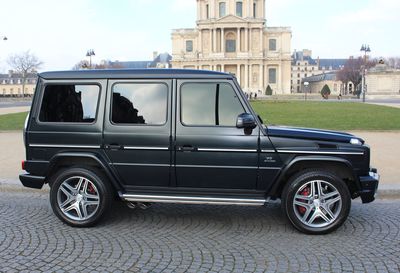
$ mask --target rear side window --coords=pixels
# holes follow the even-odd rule
[[[232,127],[236,126],[237,116],[245,112],[245,111],[231,85],[226,83],[187,83],[181,86],[181,120],[184,125],[201,126],[228,126]]]
[[[93,123],[96,119],[98,99],[100,91],[100,87],[96,85],[47,85],[45,88],[39,118],[41,122],[87,123]]]
[[[167,119],[167,111],[168,89],[167,85],[160,83],[118,83],[113,86],[112,91],[112,115],[111,119],[114,124],[133,124],[156,125],[162,125],[166,123]]]

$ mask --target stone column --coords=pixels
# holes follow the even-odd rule
[[[225,53],[225,41],[224,37],[225,35],[225,31],[222,27],[221,29],[221,52]]]
[[[198,43],[198,52],[201,53],[202,53],[202,29],[199,29],[199,33],[198,38],[199,42]]]
[[[240,30],[242,29],[238,28],[237,29],[237,52],[241,52],[241,39]]]
[[[251,88],[253,84],[253,80],[252,69],[252,64],[250,64],[249,67],[249,88]]]
[[[247,54],[249,50],[248,47],[248,28],[245,28],[245,48],[244,50]]]
[[[239,64],[238,63],[237,68],[236,77],[240,85],[243,86],[241,82],[241,65]]]
[[[264,43],[263,34],[263,30],[264,29],[260,28],[260,48],[261,46],[260,50],[263,54],[264,51]]]
[[[212,53],[212,30],[210,27],[209,32],[209,53]]]
[[[246,91],[249,87],[249,82],[248,67],[249,69],[248,64],[246,64],[244,65],[245,69],[245,82],[243,86],[243,87]]]
[[[224,72],[225,68],[224,70],[224,64],[221,64],[221,72]]]
[[[201,20],[201,6],[200,1],[197,1],[197,20]]]
[[[248,47],[249,45],[248,51],[251,52],[252,50],[252,28],[249,28],[249,33],[248,44],[249,42]]]
[[[217,52],[217,45],[216,47],[217,43],[217,29],[213,29],[213,52]]]
[[[263,70],[263,66],[261,63],[259,66],[259,90],[261,90],[262,92],[264,83]]]

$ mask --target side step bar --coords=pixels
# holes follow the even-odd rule
[[[254,199],[232,198],[223,198],[209,197],[187,196],[173,196],[151,195],[147,195],[125,194],[119,193],[121,199],[125,201],[133,202],[168,203],[195,204],[199,204],[222,205],[232,205],[255,206],[262,206],[269,201],[265,199]]]

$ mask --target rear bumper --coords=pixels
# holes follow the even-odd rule
[[[45,177],[31,175],[27,173],[25,174],[18,175],[21,182],[25,187],[37,189],[41,189],[43,186],[45,181]]]
[[[369,203],[374,201],[378,186],[380,177],[376,169],[371,169],[368,176],[361,176],[359,177],[360,181],[361,189],[359,193],[363,203]]]

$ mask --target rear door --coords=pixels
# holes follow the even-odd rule
[[[243,129],[236,128],[236,121],[239,114],[246,112],[250,112],[238,90],[231,80],[179,80],[177,86],[176,144],[175,148],[176,154],[176,178],[178,187],[233,189],[256,189],[257,183],[258,161],[258,150],[259,128],[255,128],[251,133],[246,134]]]
[[[171,166],[171,151],[170,147],[171,137],[171,112],[172,80],[158,80],[110,80],[108,86],[105,120],[104,125],[104,147],[112,165],[119,175],[126,188],[130,186],[169,186]]]

